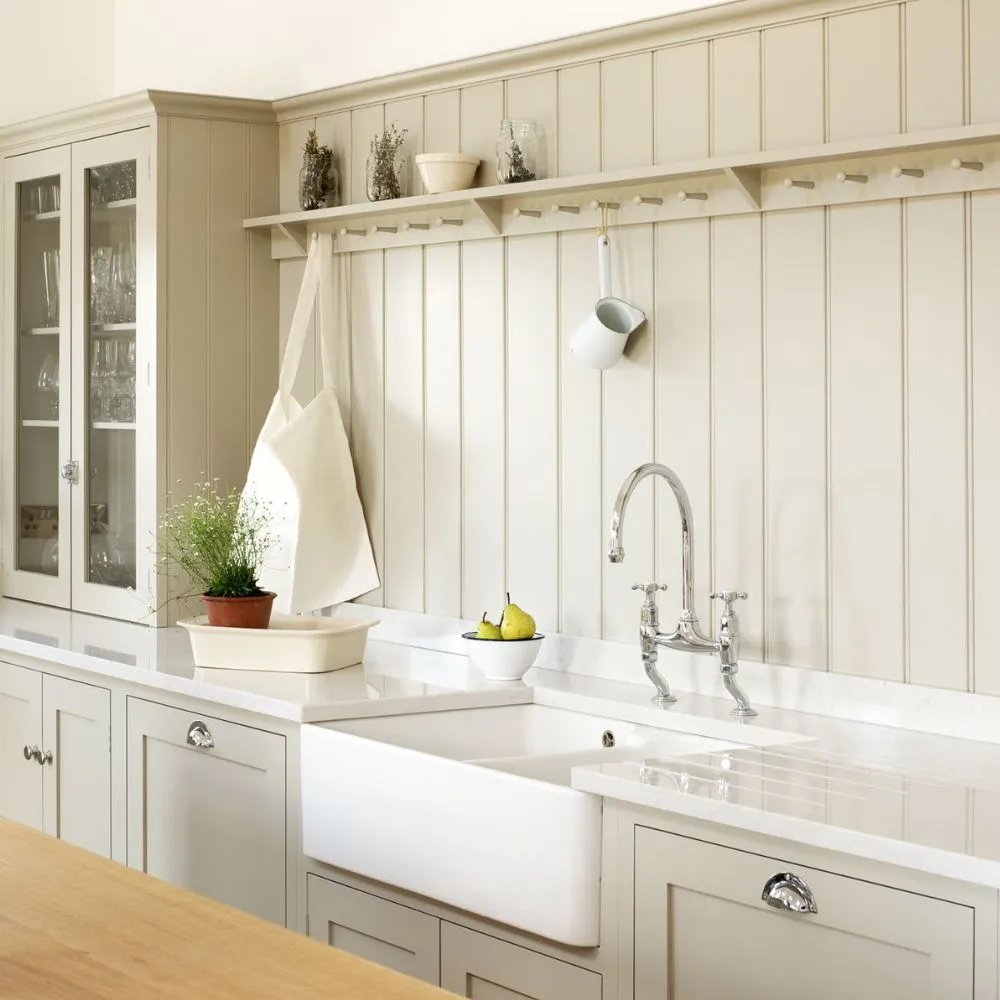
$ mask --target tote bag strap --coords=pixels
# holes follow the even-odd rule
[[[302,356],[320,277],[320,248],[317,240],[311,240],[301,287],[291,323],[279,374],[278,388],[280,394],[291,397]]]
[[[313,245],[317,247],[320,270],[319,279],[319,302],[317,335],[319,340],[324,387],[335,388],[334,342],[335,338],[335,318],[333,276],[333,238],[331,234],[319,234]]]

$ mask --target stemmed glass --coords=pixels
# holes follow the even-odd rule
[[[47,398],[52,417],[58,417],[59,405],[59,379],[58,366],[52,354],[48,353],[44,360],[37,379],[37,387],[46,399]]]

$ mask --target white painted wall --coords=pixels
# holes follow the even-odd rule
[[[713,0],[586,0],[498,0],[490,3],[470,3],[466,0],[373,0],[361,3],[336,0],[188,0],[117,0],[115,7],[115,89],[120,94],[151,87],[261,98],[276,98],[518,46],[717,3]]]
[[[104,99],[114,94],[114,63],[115,0],[12,0],[0,0],[0,126]]]

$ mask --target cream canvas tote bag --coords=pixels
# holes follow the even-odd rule
[[[260,586],[276,592],[275,609],[284,613],[310,611],[347,601],[378,587],[379,580],[356,483],[353,462],[334,383],[333,237],[328,234],[313,234],[301,288],[291,324],[279,374],[279,386],[252,455],[245,491],[271,506],[275,541],[261,574]],[[293,387],[303,353],[312,309],[318,295],[318,325],[323,384],[316,396],[304,407],[294,398]]]

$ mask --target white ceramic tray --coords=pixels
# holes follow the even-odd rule
[[[369,629],[379,622],[373,619],[324,618],[273,614],[268,630],[208,626],[206,615],[177,622],[189,632],[195,664],[200,667],[300,673],[321,673],[340,669],[362,662]]]

